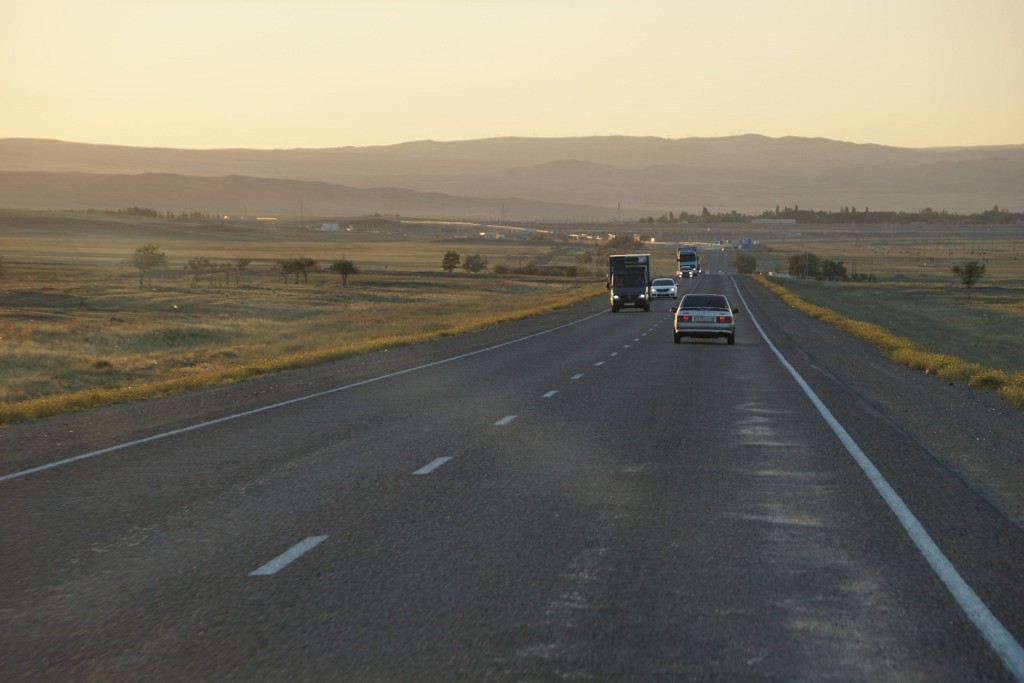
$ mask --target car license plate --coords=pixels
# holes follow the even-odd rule
[[[715,318],[708,316],[697,316],[694,318],[695,322],[708,323],[715,322]]]

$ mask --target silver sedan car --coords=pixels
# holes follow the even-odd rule
[[[732,308],[726,296],[719,294],[685,294],[675,312],[673,327],[674,342],[679,344],[683,337],[707,338],[717,338],[724,337],[730,345],[735,344],[735,321],[734,314],[738,313],[738,309]]]

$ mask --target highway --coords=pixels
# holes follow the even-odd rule
[[[1024,680],[1024,497],[1021,414],[990,395],[891,365],[868,347],[785,307],[755,284],[728,274],[727,252],[705,255],[706,275],[681,282],[680,291],[725,292],[737,309],[737,343],[696,339],[673,345],[669,301],[612,315],[605,300],[434,344],[406,347],[254,382],[0,428],[0,582],[0,677],[4,680],[341,681]]]

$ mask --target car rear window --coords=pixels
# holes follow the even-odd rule
[[[728,309],[726,297],[713,295],[687,295],[682,299],[681,307],[686,308],[705,308]]]

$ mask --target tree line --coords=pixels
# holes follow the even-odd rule
[[[148,208],[135,206],[131,206],[122,209],[101,211],[93,210],[89,210],[88,213],[93,214],[116,215],[123,215],[158,219],[171,220],[213,221],[219,220],[220,216],[215,214],[209,214],[197,211],[184,211],[176,213],[172,211],[161,212]]]
[[[240,284],[241,277],[253,260],[246,258],[238,258],[226,261],[214,261],[205,257],[197,256],[189,259],[184,268],[192,275],[191,286],[195,287],[204,275],[210,276],[211,285],[216,277],[224,277],[226,285],[230,283],[233,276],[236,286]],[[139,272],[139,289],[152,285],[152,276],[155,271],[168,266],[167,256],[156,243],[148,243],[137,248],[127,262]],[[301,275],[304,282],[308,282],[308,273],[318,270],[319,264],[315,259],[300,256],[278,261],[272,266],[282,277],[286,284],[292,276],[297,284]],[[350,259],[342,258],[333,261],[327,266],[327,270],[335,272],[342,277],[342,286],[347,286],[348,277],[360,273],[358,268]]]
[[[863,209],[853,206],[844,206],[835,211],[802,209],[798,206],[776,206],[774,210],[766,210],[758,215],[747,214],[734,210],[726,212],[712,213],[706,206],[698,215],[683,211],[677,214],[671,211],[656,217],[643,217],[638,222],[642,224],[677,224],[694,222],[709,223],[726,223],[749,222],[755,219],[769,219],[794,220],[799,223],[844,224],[891,224],[932,223],[1003,224],[1024,222],[1024,212],[1013,212],[995,205],[992,209],[969,214],[960,214],[943,210],[937,211],[929,207],[916,212],[896,211],[872,211],[867,205]]]

